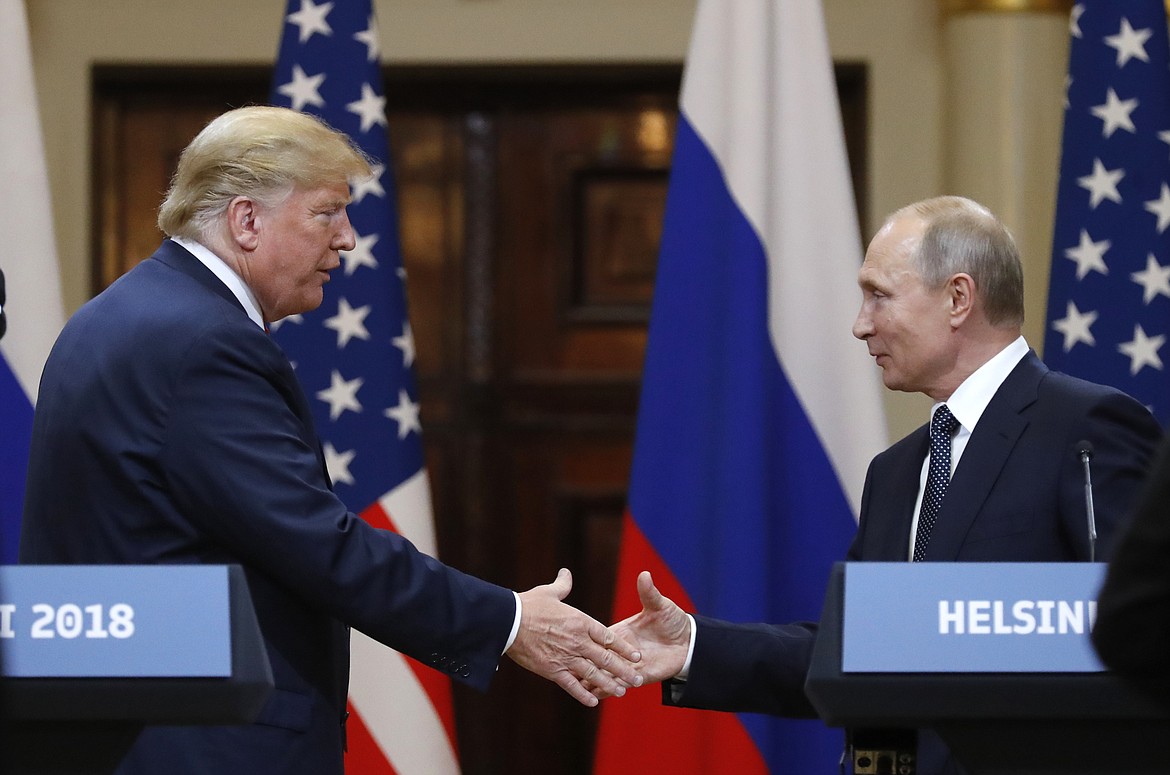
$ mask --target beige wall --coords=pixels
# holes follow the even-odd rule
[[[273,60],[285,0],[27,0],[66,309],[74,310],[86,299],[89,274],[90,196],[89,71],[93,63],[265,63]],[[954,29],[940,16],[938,0],[824,0],[831,47],[836,60],[866,62],[870,68],[869,223],[874,227],[886,213],[910,201],[940,193],[973,193],[956,188],[953,158],[967,152],[952,139],[960,133],[948,129],[947,87],[955,66],[945,47],[955,48]],[[695,0],[377,0],[385,59],[389,62],[503,62],[682,61],[689,38]],[[1008,70],[993,77],[1023,83],[1028,76],[1034,90],[1062,90],[1063,50],[1048,45],[1040,54],[1056,64],[1037,74]],[[1047,276],[1047,222],[1038,226],[1012,222],[1028,211],[1009,206],[1006,219],[1043,264],[1028,276]],[[890,432],[900,436],[921,422],[928,408],[922,397],[890,396]],[[1004,192],[1027,187],[1010,179],[984,197],[993,209],[1012,204]],[[1033,291],[1029,296],[1028,318],[1043,321],[1043,298]],[[1050,135],[1041,135],[1039,159],[1058,157]],[[1038,208],[1050,207],[1052,195],[1041,190]],[[1039,334],[1029,336],[1038,347]]]
[[[944,128],[943,96],[945,77],[941,46],[942,22],[938,0],[825,0],[824,5],[831,50],[835,61],[863,61],[869,66],[869,159],[870,179],[868,229],[876,229],[887,214],[910,202],[943,193],[962,193],[947,189],[943,176]],[[929,417],[930,400],[919,394],[886,392],[886,408],[891,440],[902,437]]]

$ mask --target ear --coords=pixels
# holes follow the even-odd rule
[[[950,321],[953,328],[959,327],[973,311],[975,304],[975,284],[973,278],[967,273],[957,273],[951,277],[947,284],[947,290],[950,303]]]
[[[238,196],[230,201],[226,210],[227,224],[232,241],[241,249],[249,252],[256,249],[259,242],[259,235],[258,208],[256,202],[248,197]]]

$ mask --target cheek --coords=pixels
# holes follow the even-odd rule
[[[894,305],[885,304],[876,309],[872,319],[876,333],[884,339],[896,339],[902,326],[898,308]]]
[[[901,342],[904,346],[910,346],[918,339],[926,319],[923,310],[919,309],[912,305],[903,303],[891,303],[885,307],[880,323],[883,335],[889,339]]]

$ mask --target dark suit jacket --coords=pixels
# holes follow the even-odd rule
[[[1170,550],[1170,442],[1163,447],[1130,523],[1119,542],[1099,597],[1098,614],[1093,634],[1094,642],[1102,659],[1109,667],[1166,706],[1170,707],[1170,568],[1166,561]]]
[[[1114,542],[1118,521],[1125,516],[1142,484],[1161,430],[1145,407],[1121,392],[1051,371],[1030,351],[1001,385],[971,435],[948,488],[927,549],[926,561],[1083,561],[1089,558],[1082,467],[1075,447],[1082,438],[1094,444],[1093,479],[1098,535],[1097,558],[1107,556]],[[689,677],[676,705],[810,718],[816,714],[802,691],[817,627],[812,622],[786,625],[734,624],[697,616],[697,636]],[[921,469],[930,444],[926,424],[873,459],[864,486],[859,527],[847,557],[853,561],[906,561]],[[924,775],[945,772],[941,743],[922,744],[919,772]],[[664,688],[664,698],[670,703],[671,686]]]
[[[332,492],[307,401],[283,352],[246,314],[229,290],[186,250],[167,240],[157,252],[83,307],[65,326],[45,366],[35,417],[20,554],[24,563],[242,564],[245,570],[277,687],[255,725],[239,727],[153,727],[142,734],[120,772],[341,774],[348,673],[348,628],[352,626],[481,690],[488,687],[516,614],[513,593],[443,566],[394,533],[373,529],[343,506]]]

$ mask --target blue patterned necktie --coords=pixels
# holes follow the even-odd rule
[[[935,411],[930,426],[930,456],[929,469],[916,532],[913,555],[913,562],[922,562],[940,508],[948,486],[951,475],[951,438],[959,423],[944,403]]]

